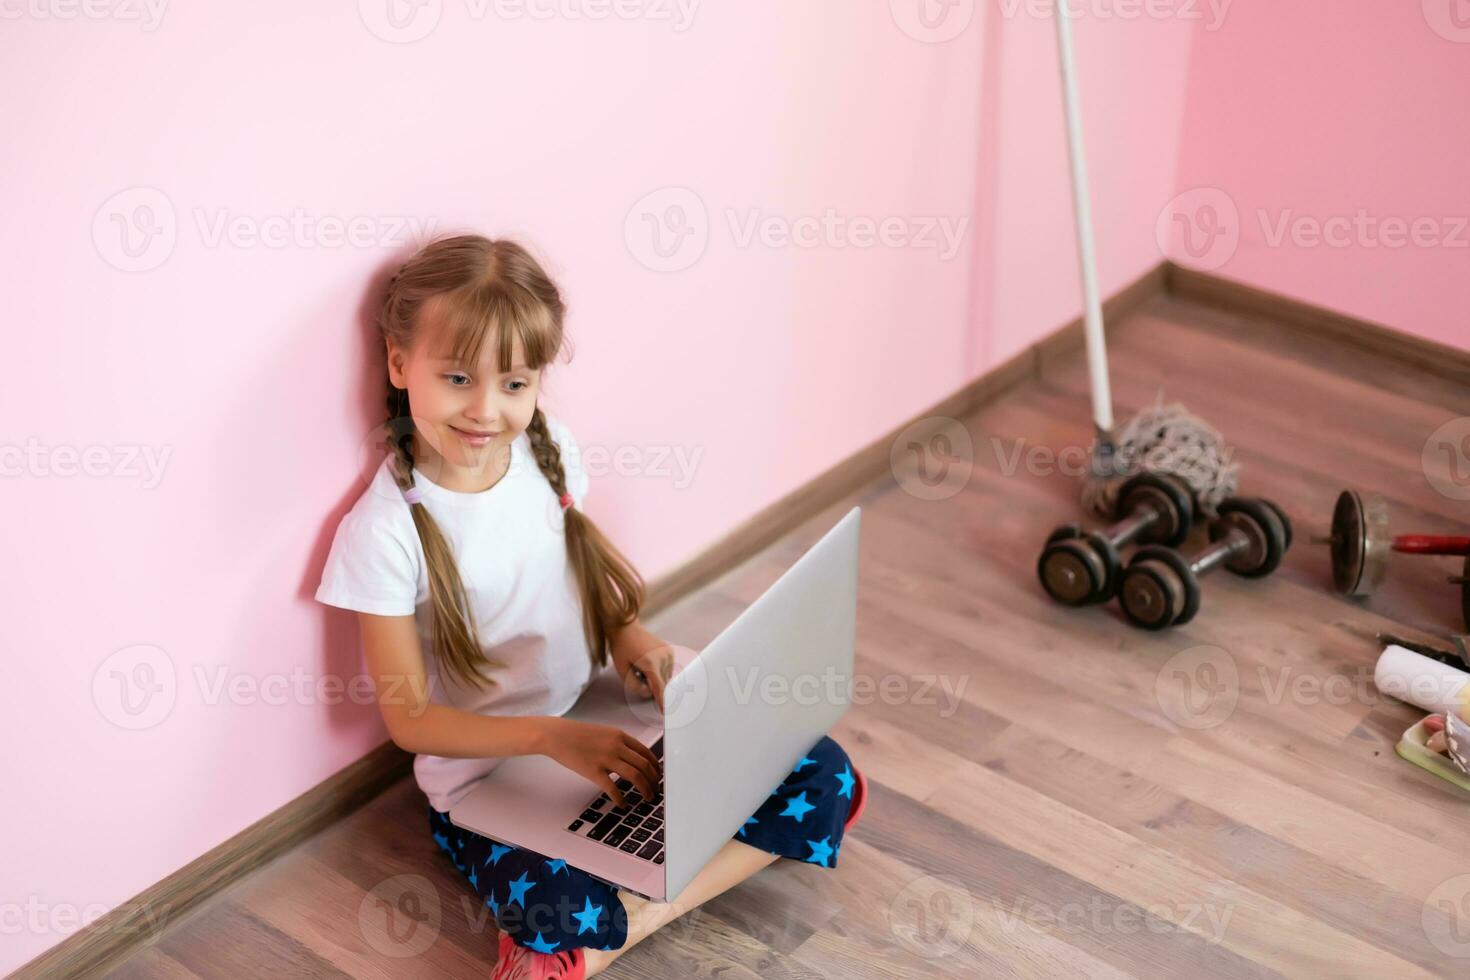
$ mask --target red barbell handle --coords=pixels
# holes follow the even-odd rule
[[[1392,540],[1391,547],[1395,551],[1418,554],[1451,555],[1470,555],[1470,537],[1421,535],[1399,535]]]

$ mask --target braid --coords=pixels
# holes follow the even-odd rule
[[[645,584],[635,568],[579,509],[570,506],[565,512],[565,535],[569,561],[579,572],[577,577],[581,594],[585,635],[594,664],[602,668],[608,661],[612,638],[618,629],[634,621],[645,601]],[[538,405],[526,430],[533,455],[541,471],[559,498],[568,493],[560,448],[550,433],[545,414]],[[581,574],[582,569],[594,570],[592,574]]]
[[[566,479],[559,446],[551,436],[545,414],[538,405],[526,431],[533,455],[537,462],[538,467],[545,476],[559,498],[567,492]]]

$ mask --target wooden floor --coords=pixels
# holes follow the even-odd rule
[[[1009,468],[1014,447],[1087,446],[1089,422],[1080,350],[964,420],[974,440],[974,468],[962,491],[944,500],[921,500],[890,478],[841,503],[653,622],[660,636],[700,647],[855,502],[864,506],[858,647],[861,673],[889,684],[852,709],[834,733],[873,782],[872,804],[832,871],[783,861],[628,953],[605,977],[1051,977],[1464,976],[1470,973],[1470,901],[1456,876],[1470,871],[1470,797],[1395,757],[1393,744],[1419,712],[1376,696],[1371,681],[1379,628],[1422,637],[1460,629],[1452,560],[1395,556],[1384,591],[1364,606],[1330,593],[1326,552],[1306,539],[1326,526],[1337,491],[1347,484],[1386,492],[1395,531],[1450,532],[1470,511],[1433,491],[1419,468],[1422,445],[1438,424],[1470,413],[1470,389],[1353,351],[1329,350],[1286,329],[1162,296],[1114,327],[1111,351],[1119,416],[1126,417],[1161,390],[1220,427],[1236,447],[1246,493],[1274,498],[1293,516],[1298,539],[1281,572],[1265,580],[1208,577],[1202,613],[1188,626],[1160,635],[1130,630],[1114,607],[1067,611],[1048,603],[1034,579],[1036,551],[1053,525],[1080,517],[1074,477]],[[488,975],[496,934],[426,830],[423,796],[406,780],[348,819],[218,896],[115,971],[116,977],[452,977]],[[406,959],[375,950],[358,914],[383,899],[405,908],[405,889],[438,927],[425,951]]]

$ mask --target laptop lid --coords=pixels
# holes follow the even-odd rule
[[[832,728],[850,706],[856,622],[860,508],[855,506],[668,684],[665,691],[664,748],[666,863],[665,894],[675,898],[793,769],[802,756]]]

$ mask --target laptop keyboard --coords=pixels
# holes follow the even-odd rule
[[[625,806],[613,807],[611,797],[604,791],[586,806],[580,816],[567,826],[566,830],[656,864],[664,864],[664,812],[662,786],[658,788],[656,797],[646,801],[630,781],[620,778],[615,784],[624,795]],[[650,748],[658,759],[663,759],[663,739],[662,735]]]

